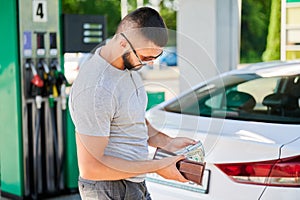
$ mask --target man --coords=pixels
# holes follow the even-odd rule
[[[79,189],[82,199],[119,199],[134,200],[151,199],[145,184],[145,174],[154,172],[166,178],[183,182],[187,181],[176,168],[176,163],[185,157],[177,156],[156,160],[148,160],[148,144],[155,147],[160,147],[170,151],[175,151],[191,144],[195,144],[194,140],[186,138],[171,138],[153,128],[145,118],[145,113],[147,98],[142,81],[136,70],[144,66],[146,62],[151,62],[162,54],[162,47],[166,45],[168,36],[166,27],[160,15],[153,9],[145,7],[132,12],[123,19],[119,25],[115,36],[104,46],[96,50],[95,54],[81,67],[70,94],[69,107],[76,130],[76,138],[78,161],[80,174],[79,181]]]

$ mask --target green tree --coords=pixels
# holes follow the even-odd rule
[[[168,28],[172,30],[176,30],[177,28],[176,18],[177,16],[177,11],[175,9],[174,2],[172,2],[169,0],[167,1],[162,1],[160,5],[160,13],[164,20]]]
[[[269,29],[267,39],[267,43],[265,52],[264,52],[262,57],[263,61],[278,60],[280,59],[280,36],[281,16],[281,0],[274,0],[272,1],[270,18]]]
[[[242,0],[242,8],[241,31],[241,41],[240,58],[240,62],[243,63],[259,62],[262,61],[262,54],[265,49],[269,20],[271,1],[273,0]]]
[[[167,46],[176,46],[176,35],[177,23],[176,18],[177,20],[177,14],[176,5],[175,5],[173,0],[165,0],[160,3],[160,13],[166,24],[169,30],[169,38]]]

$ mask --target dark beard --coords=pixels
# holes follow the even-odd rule
[[[136,66],[132,65],[129,59],[130,54],[128,51],[126,54],[125,52],[122,56],[123,61],[124,65],[124,69],[126,69],[136,71],[142,68],[142,66]]]

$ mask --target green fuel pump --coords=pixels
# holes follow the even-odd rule
[[[60,0],[11,0],[1,2],[0,11],[0,26],[4,28],[0,38],[0,94],[1,98],[0,113],[0,160],[0,176],[1,180],[0,189],[0,195],[16,199],[36,199],[68,193],[72,189],[76,190],[77,186],[70,185],[69,168],[77,165],[77,160],[70,160],[68,152],[75,150],[74,129],[68,117],[66,87],[68,85],[60,63],[62,59],[60,22],[61,6]],[[71,168],[71,171],[77,179],[78,171]],[[76,157],[73,152],[72,157]]]

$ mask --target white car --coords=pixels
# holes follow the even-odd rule
[[[225,73],[215,78],[200,84],[176,98],[162,103],[147,112],[147,119],[158,129],[172,136],[185,136],[202,141],[206,154],[205,158],[206,166],[202,186],[190,183],[182,183],[166,180],[156,175],[148,175],[147,184],[152,195],[153,199],[178,199],[249,200],[267,200],[300,199],[300,62],[283,62],[277,61],[273,62],[255,64],[245,68]]]

